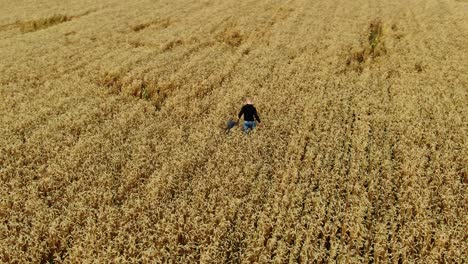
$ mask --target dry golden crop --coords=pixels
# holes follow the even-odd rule
[[[56,0],[0,1],[0,263],[403,263],[463,263],[467,262],[468,104],[468,3],[460,0],[400,0],[394,1],[346,0],[208,0],[62,1]],[[246,96],[254,97],[263,125],[245,137],[238,127],[226,135],[224,127],[227,120],[236,116]]]

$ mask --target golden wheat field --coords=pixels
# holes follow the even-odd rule
[[[454,0],[146,0],[118,1],[0,0],[0,263],[467,263],[468,243],[468,3]],[[246,136],[238,126],[226,135],[226,121],[235,117],[248,96],[253,97],[263,123]]]

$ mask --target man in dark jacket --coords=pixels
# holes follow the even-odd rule
[[[255,120],[257,120],[259,124],[261,122],[256,109],[253,105],[253,101],[250,97],[246,99],[246,104],[242,107],[238,115],[239,120],[244,114],[244,122],[243,126],[244,130],[244,133],[246,133],[250,130],[254,129],[256,127],[256,123]]]

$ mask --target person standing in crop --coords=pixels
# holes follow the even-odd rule
[[[243,114],[244,118],[244,123],[243,125],[244,133],[248,133],[249,130],[253,130],[256,126],[256,121],[258,121],[258,123],[262,123],[261,122],[256,109],[253,105],[253,101],[250,97],[246,99],[246,104],[242,107],[238,115],[239,120]]]

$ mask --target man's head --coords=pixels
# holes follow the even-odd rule
[[[247,97],[246,100],[246,104],[248,104],[252,105],[253,103],[253,99],[249,97]]]

